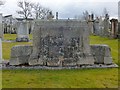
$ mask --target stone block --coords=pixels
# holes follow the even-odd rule
[[[99,45],[91,45],[91,53],[93,54],[95,61],[95,63],[100,64],[104,64],[108,62],[110,64],[112,60],[111,55],[111,51],[109,46],[107,45],[101,45],[97,44]],[[108,60],[109,59],[111,60]]]
[[[94,63],[94,58],[92,56],[90,57],[79,58],[78,62],[77,60],[77,65],[93,65]]]
[[[17,24],[17,36],[16,41],[19,42],[28,42],[29,40],[29,35],[28,26],[28,22],[26,21],[18,21]]]
[[[28,62],[29,56],[23,56],[14,58],[11,57],[10,61],[10,65],[17,65],[28,64]]]
[[[111,57],[111,50],[109,46],[108,45],[104,45],[105,52],[104,56],[109,57]]]
[[[53,58],[55,59],[48,59],[47,62],[47,66],[60,66],[60,62],[61,63],[58,58]]]
[[[2,14],[0,12],[0,38],[4,39],[3,38],[3,33],[2,22]]]
[[[22,46],[18,45],[13,47],[12,46],[11,53],[10,65],[15,65],[28,64],[28,60],[32,52],[32,46],[26,45],[20,45]]]
[[[62,66],[73,66],[77,65],[77,61],[79,61],[74,58],[65,58],[62,62]]]
[[[104,57],[104,64],[108,65],[106,64],[112,64],[113,62],[112,61],[112,57]]]
[[[31,54],[32,52],[32,46],[24,45],[17,45],[13,47],[12,46],[11,53],[11,57],[14,57],[12,58],[16,57],[27,56]]]

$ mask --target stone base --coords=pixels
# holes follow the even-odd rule
[[[113,64],[112,59],[110,52],[110,48],[106,45],[91,45],[91,54],[87,53],[89,54],[81,54],[80,57],[74,58],[65,58],[62,56],[60,56],[56,58],[48,58],[41,56],[36,55],[38,54],[32,53],[33,51],[32,49],[34,48],[31,46],[26,45],[22,45],[20,46],[14,46],[11,50],[11,54],[10,65],[19,65],[28,64],[32,66],[36,65],[47,66],[59,66],[57,67],[62,66],[62,67],[67,66],[74,66],[89,65],[100,64],[109,65]]]
[[[104,57],[104,64],[107,65],[114,63],[112,61],[112,57]]]
[[[94,59],[91,55],[91,57],[82,58],[80,59],[70,58],[55,58],[49,59],[51,58],[46,59],[40,58],[39,59],[35,56],[32,56],[28,61],[29,65],[36,65],[49,66],[71,66],[84,65],[93,65],[94,63]]]
[[[20,46],[14,46],[11,50],[11,54],[10,65],[19,65],[28,64],[28,60],[32,52],[32,46],[22,45]]]
[[[108,45],[101,45],[97,44],[99,45],[91,45],[91,52],[95,59],[95,63],[98,64],[112,64],[111,50],[110,49]]]
[[[86,69],[86,68],[90,69],[91,67],[91,69],[98,68],[118,68],[118,65],[113,63],[113,64],[108,65],[102,64],[98,64],[88,65],[74,66],[65,66],[61,67],[47,66],[42,66],[38,65],[34,66],[24,65],[20,66],[22,65],[18,66],[13,66],[9,65],[9,62],[4,62],[0,63],[0,69],[10,70],[13,69],[11,70],[16,69],[14,70],[19,69],[17,70],[22,69],[30,69],[28,70],[32,69],[36,69],[34,70],[38,69],[41,70],[39,69],[44,70],[52,70],[50,69],[55,70],[68,69]]]
[[[24,37],[20,38],[16,38],[16,42],[29,42],[29,38],[27,37]]]

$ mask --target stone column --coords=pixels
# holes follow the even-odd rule
[[[111,35],[110,37],[113,38],[117,38],[118,32],[118,20],[116,19],[112,19],[110,20],[111,24],[111,33],[110,31]]]
[[[2,39],[0,37],[0,68],[2,69],[2,63],[1,65],[2,61]],[[0,72],[0,89],[2,89],[2,71],[1,69]]]
[[[3,39],[3,35],[2,24],[2,14],[0,12],[0,38]]]
[[[120,22],[120,0],[118,3],[118,22]]]
[[[109,17],[107,13],[104,20],[104,27],[103,36],[106,36],[104,37],[109,36],[109,31],[108,33],[109,27]]]
[[[99,19],[97,18],[94,23],[94,33],[95,35],[99,35]]]
[[[0,14],[0,62],[2,59],[2,40],[3,36],[2,25],[2,14]]]
[[[1,64],[3,59],[2,56],[2,42],[3,36],[2,23],[2,14],[0,14],[0,69],[2,69],[2,64]],[[2,70],[0,70],[0,89],[2,89]]]
[[[28,26],[28,22],[26,21],[20,21],[18,22],[17,23],[17,36],[16,41],[19,42],[28,42],[29,40],[29,35]]]
[[[94,34],[94,26],[93,28],[94,24],[94,15],[92,14],[93,15],[89,15],[88,19],[88,23],[90,34]]]
[[[0,37],[0,62],[2,59],[2,39]]]
[[[58,12],[56,12],[56,20],[58,20]]]

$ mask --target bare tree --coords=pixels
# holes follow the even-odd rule
[[[83,16],[84,20],[88,20],[89,14],[87,10],[84,12],[83,11]]]
[[[5,2],[0,0],[0,6],[5,4]]]
[[[5,3],[5,1],[0,0],[0,6],[4,5]]]
[[[107,9],[105,7],[103,10],[103,16],[106,17],[106,15],[110,14],[109,13]]]
[[[46,16],[47,18],[47,16],[51,11],[51,10],[42,6],[38,3],[36,4],[34,4],[34,11],[36,19],[40,18],[38,19],[44,19]]]
[[[27,18],[32,16],[32,11],[34,4],[30,2],[26,1],[18,1],[18,5],[17,3],[18,7],[22,10],[17,11],[18,14],[22,16],[26,19],[29,19]]]

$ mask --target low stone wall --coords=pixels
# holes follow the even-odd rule
[[[25,45],[20,45],[18,46],[14,46],[11,50],[11,54],[10,65],[20,65],[29,64],[29,60],[31,53],[32,55],[33,50],[33,46]],[[111,53],[110,55],[111,52],[110,49],[108,45],[90,45],[91,49],[92,57],[93,55],[95,62],[94,60],[94,64],[106,64],[106,65],[114,63],[112,61]],[[52,60],[46,61],[43,60],[45,59],[38,60],[40,61],[35,63],[39,63],[36,65],[49,66],[71,66],[80,65],[84,65],[84,63],[82,62],[78,62],[72,59],[68,60],[64,60],[63,57],[60,57],[60,59],[61,61]],[[89,58],[88,62],[89,63],[85,65],[89,65],[88,64],[90,65],[90,63],[91,65],[90,60],[91,62],[90,57],[86,57],[84,58]],[[87,56],[86,54],[85,56]],[[83,59],[82,61],[84,61]]]

